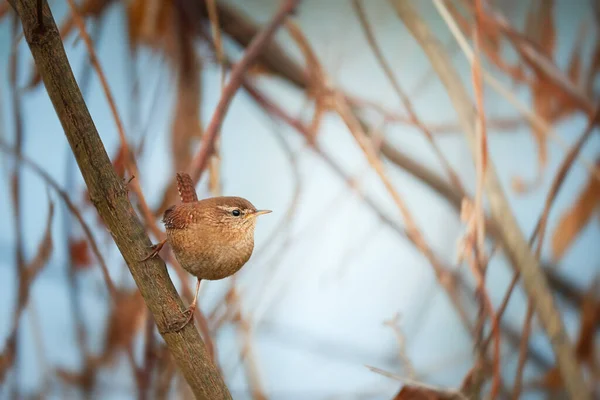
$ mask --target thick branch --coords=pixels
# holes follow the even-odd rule
[[[497,222],[506,252],[521,274],[527,294],[532,301],[543,326],[552,344],[560,371],[571,398],[584,399],[589,398],[589,393],[580,368],[576,360],[570,340],[566,333],[562,319],[558,311],[539,262],[532,253],[522,232],[511,210],[491,161],[485,174],[485,188],[493,217]],[[458,115],[467,140],[475,157],[476,153],[475,132],[475,110],[467,92],[444,49],[408,1],[404,0],[391,0],[395,10],[413,36],[420,44],[447,91],[451,101]]]
[[[143,262],[138,262],[148,254],[151,243],[128,198],[127,189],[114,170],[72,73],[53,17],[46,1],[43,1],[43,24],[39,24],[37,0],[10,0],[10,3],[17,12],[22,22],[24,34],[46,88],[66,135],[88,189],[90,197],[107,227],[127,264],[138,287],[169,349],[182,373],[198,399],[232,399],[222,378],[213,364],[195,327],[191,324],[177,333],[166,332],[171,322],[177,319],[184,309],[176,290],[168,275],[164,262],[159,257]]]

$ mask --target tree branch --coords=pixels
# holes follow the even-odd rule
[[[167,332],[167,328],[185,309],[167,272],[166,266],[160,258],[153,258],[145,262],[140,262],[148,253],[151,242],[129,200],[126,187],[114,170],[73,75],[54,19],[46,1],[42,1],[43,25],[39,21],[36,0],[9,0],[10,4],[17,12],[22,22],[24,34],[38,69],[73,152],[89,192],[90,198],[107,227],[127,264],[136,283],[168,347],[183,375],[198,399],[231,399],[231,395],[218,371],[212,362],[194,325],[190,324],[177,333]]]
[[[556,307],[546,279],[541,269],[539,262],[532,253],[511,210],[495,171],[493,164],[490,159],[485,176],[485,188],[493,218],[497,221],[506,252],[521,274],[526,292],[531,300],[552,345],[563,380],[571,398],[588,399],[590,395],[580,368],[576,360],[570,340],[566,333],[562,319]],[[392,4],[400,18],[413,36],[420,44],[446,89],[459,118],[474,157],[476,153],[475,132],[475,122],[476,114],[468,94],[443,47],[408,1],[404,0],[391,0]]]

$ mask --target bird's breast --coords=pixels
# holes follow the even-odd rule
[[[167,238],[177,260],[186,271],[202,279],[209,280],[216,280],[225,278],[237,272],[249,259],[253,251],[254,243],[253,237],[241,236],[234,238],[209,232],[204,229],[185,229],[181,230],[167,230]]]

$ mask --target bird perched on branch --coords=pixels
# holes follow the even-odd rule
[[[143,261],[155,257],[167,241],[177,260],[184,269],[197,278],[196,291],[193,301],[183,315],[185,321],[175,330],[180,330],[190,322],[196,307],[199,288],[201,280],[218,280],[231,276],[242,268],[252,255],[254,244],[254,234],[257,216],[270,213],[270,210],[258,210],[247,200],[241,197],[223,196],[198,200],[193,181],[187,173],[177,173],[177,186],[182,203],[172,206],[165,211],[163,217],[167,238],[153,246],[153,251]]]

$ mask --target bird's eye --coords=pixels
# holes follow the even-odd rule
[[[235,209],[232,211],[232,215],[237,217],[241,215],[241,213],[239,209]]]

